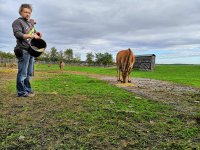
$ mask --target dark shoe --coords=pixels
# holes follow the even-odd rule
[[[32,92],[28,93],[26,95],[18,96],[19,97],[34,97],[36,95]]]
[[[20,96],[23,97],[29,97],[27,93],[26,95]]]
[[[28,97],[28,93],[24,95],[19,95],[16,97]]]
[[[34,92],[30,92],[24,95],[19,95],[16,97],[34,97],[35,95],[35,93]]]

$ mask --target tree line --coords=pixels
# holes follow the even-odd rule
[[[62,50],[58,51],[55,47],[53,47],[48,51],[44,52],[40,57],[36,58],[36,60],[50,62],[64,61],[66,63],[82,63],[80,55],[76,54],[74,54],[73,49],[67,49],[63,51]],[[105,66],[112,65],[113,63],[113,58],[112,54],[105,52],[107,53],[94,53],[94,54],[91,52],[86,54],[86,60],[83,62],[86,62],[89,66],[96,65],[101,65]],[[8,53],[0,51],[0,57],[5,58],[15,58],[15,55],[11,53]]]
[[[0,57],[2,58],[6,58],[10,59],[15,58],[15,55],[9,52],[6,52],[0,51]]]
[[[82,63],[80,55],[74,54],[73,49],[67,49],[63,51],[59,51],[54,47],[53,46],[49,52],[47,52],[43,53],[38,59],[38,60],[43,61],[52,62],[56,62],[61,60],[67,63]],[[107,53],[97,53],[93,54],[92,52],[86,54],[86,59],[85,61],[89,66],[94,65],[101,65],[105,66],[112,65],[113,63],[113,59],[112,54]]]

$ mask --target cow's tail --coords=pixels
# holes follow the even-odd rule
[[[129,47],[127,57],[126,61],[127,59],[126,64],[125,71],[128,72],[129,70],[129,63],[131,51]]]

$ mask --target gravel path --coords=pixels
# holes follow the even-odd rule
[[[86,75],[90,77],[99,79],[107,82],[111,84],[127,90],[139,96],[152,100],[159,102],[161,102],[174,106],[174,109],[185,114],[186,112],[188,115],[192,115],[197,112],[200,112],[200,88],[195,88],[190,86],[186,86],[170,82],[152,79],[142,78],[132,78],[132,84],[127,84],[127,86],[123,85],[123,84],[116,81],[116,77],[100,75],[88,74],[88,73],[73,71],[66,71],[66,72],[74,74],[82,75]]]

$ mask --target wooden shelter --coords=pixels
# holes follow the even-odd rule
[[[140,70],[146,71],[150,71],[154,70],[155,66],[155,61],[156,55],[154,54],[149,54],[147,55],[137,55],[135,56],[136,60],[134,66],[134,68],[138,68]]]

